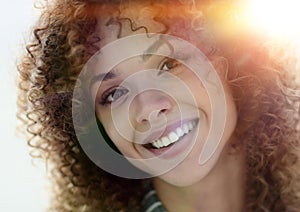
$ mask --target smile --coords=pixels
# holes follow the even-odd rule
[[[197,123],[198,122],[194,120],[192,121],[191,121],[182,125],[181,127],[177,127],[176,130],[172,131],[166,136],[160,137],[162,138],[157,139],[152,142],[150,142],[151,147],[154,148],[158,149],[166,147],[171,145],[178,141],[184,136],[188,134],[196,127]]]

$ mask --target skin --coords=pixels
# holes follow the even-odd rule
[[[244,161],[243,151],[234,152],[230,144],[235,141],[233,134],[236,125],[237,113],[230,91],[221,75],[226,101],[226,109],[227,117],[224,132],[219,145],[211,158],[204,164],[200,165],[198,159],[210,130],[212,113],[209,96],[203,84],[192,71],[182,64],[166,57],[152,56],[148,60],[138,57],[128,59],[115,66],[113,70],[115,76],[108,80],[92,85],[91,94],[95,97],[95,106],[96,114],[111,139],[123,155],[129,158],[139,159],[140,163],[132,163],[143,170],[153,174],[153,184],[160,198],[168,211],[242,211],[244,194],[243,190],[245,176],[243,167]],[[177,126],[186,121],[197,120],[197,125],[191,132],[165,151],[152,153],[143,144],[147,137],[152,136],[153,132],[162,131],[154,138],[158,138],[164,133],[164,129],[174,124]],[[100,25],[101,33],[105,34],[101,44],[103,46],[117,39],[118,32],[113,26]],[[217,60],[212,63],[219,74],[226,69],[226,64]],[[160,89],[153,89],[143,90],[144,83],[151,81],[149,85]],[[122,31],[129,35],[133,34],[128,26],[123,26]],[[178,90],[178,80],[186,86]],[[145,27],[150,24],[149,28],[155,28],[149,23],[144,23]],[[116,97],[112,95],[117,87]],[[146,161],[153,158],[154,162]],[[100,70],[97,74],[104,74]],[[200,66],[199,70],[206,68]],[[157,69],[150,71],[144,70]]]

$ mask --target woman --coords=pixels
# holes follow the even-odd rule
[[[51,167],[54,195],[51,209],[62,211],[253,211],[300,211],[299,130],[299,88],[290,71],[284,68],[268,51],[259,38],[238,30],[218,31],[227,26],[228,11],[220,10],[220,2],[200,1],[185,2],[177,1],[65,1],[58,0],[46,7],[34,31],[34,37],[19,67],[20,76],[19,113],[30,136],[28,143],[34,148],[33,155],[45,158]],[[96,139],[96,143],[107,143],[142,172],[133,176],[131,171],[119,172],[121,165],[108,171],[103,163],[107,156],[103,160],[101,148],[90,154],[92,140],[89,114],[90,108],[105,142]],[[227,19],[223,22],[216,23],[220,16]],[[82,141],[83,134],[89,135]]]

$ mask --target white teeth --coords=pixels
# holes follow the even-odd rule
[[[156,148],[160,148],[168,146],[173,143],[174,143],[180,139],[183,135],[188,134],[195,126],[196,128],[197,123],[196,121],[192,121],[190,122],[185,124],[181,127],[178,127],[174,132],[170,132],[168,135],[156,140],[150,144]]]
[[[183,131],[186,135],[189,131],[189,129],[186,123],[185,125],[184,123],[183,127]]]
[[[179,139],[179,137],[175,132],[171,132],[168,137],[169,137],[170,141],[170,143],[173,143]]]
[[[157,141],[159,148],[163,147],[163,144],[161,140],[158,140],[158,143]]]
[[[153,142],[152,145],[153,146],[156,148],[160,148],[160,146],[159,146],[157,141],[155,142]]]
[[[168,139],[170,138],[164,137],[160,140],[162,140],[163,146],[167,146],[172,142]]]
[[[179,126],[176,130],[176,134],[180,137],[184,135],[184,133],[180,127]]]

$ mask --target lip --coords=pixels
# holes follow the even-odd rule
[[[189,119],[181,120],[169,125],[163,130],[158,130],[152,133],[147,137],[143,140],[142,145],[145,146],[151,143],[155,140],[163,137],[168,135],[170,132],[175,131],[178,127],[182,127],[185,123],[188,123],[192,121],[196,121],[198,124],[199,118],[192,118],[194,119]]]

